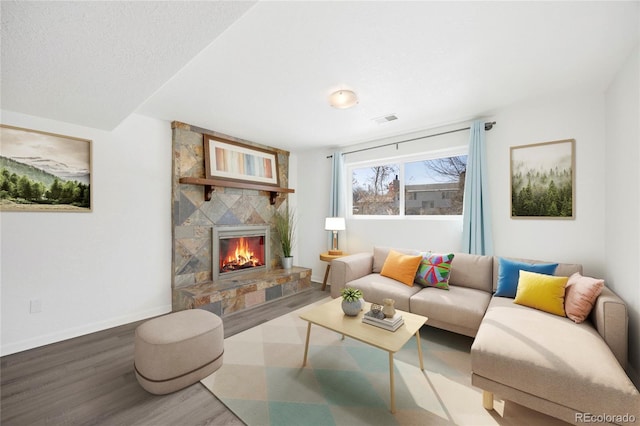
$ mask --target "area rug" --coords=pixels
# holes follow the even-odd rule
[[[388,353],[375,348],[317,326],[312,326],[307,367],[302,367],[307,324],[297,316],[314,305],[329,302],[328,298],[225,339],[224,364],[219,370],[202,380],[202,384],[249,426],[275,425],[343,425],[347,426],[368,425],[515,425],[528,424],[561,425],[565,423],[516,405],[496,401],[496,412],[483,410],[481,391],[470,384],[470,338],[429,327],[422,327],[421,338],[425,371],[420,370],[415,338],[411,339],[394,357],[396,400],[396,414],[390,413]]]

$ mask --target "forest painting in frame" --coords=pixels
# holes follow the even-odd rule
[[[279,186],[279,178],[276,152],[261,148],[204,134],[204,141],[205,171],[207,179],[221,179],[265,185]]]
[[[510,157],[511,191],[511,218],[520,218],[575,219],[575,139],[555,141],[511,147]]]
[[[2,143],[0,153],[0,211],[67,212],[90,212],[92,208],[91,185],[91,156],[92,148],[90,140],[5,125],[0,125],[0,135]]]

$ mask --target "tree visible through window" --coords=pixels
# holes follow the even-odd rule
[[[387,216],[402,215],[462,215],[464,184],[467,162],[467,155],[458,155],[418,161],[406,160],[391,164],[381,164],[351,169],[352,215],[378,215]]]

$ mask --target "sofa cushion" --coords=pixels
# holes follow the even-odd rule
[[[416,272],[422,260],[422,256],[418,255],[416,256],[404,254],[391,249],[390,251],[380,273],[383,276],[392,278],[409,286],[413,286]]]
[[[424,288],[410,298],[410,304],[411,312],[428,317],[427,325],[433,324],[439,327],[439,323],[454,324],[467,331],[466,335],[474,335],[480,324],[491,297],[490,293],[480,290],[451,285],[447,292],[432,288]]]
[[[373,253],[373,267],[371,272],[376,273],[380,273],[384,264],[389,253],[392,249],[391,247],[386,247],[374,246]],[[417,250],[398,248],[392,248],[394,250],[403,254],[415,255],[419,255],[421,253]]]
[[[564,304],[565,286],[569,277],[559,277],[524,271],[520,271],[520,274],[514,303],[533,308],[561,316],[565,316]]]
[[[492,256],[476,255],[456,252],[452,261],[451,267],[451,271],[449,279],[449,285],[459,286],[481,290],[491,293],[492,289],[493,265],[494,260]]]
[[[575,324],[569,319],[521,306],[506,298],[493,297],[471,348],[471,367],[474,374],[522,391],[546,400],[559,402],[566,406],[583,412],[616,414],[629,412],[632,407],[639,407],[638,392],[602,338],[589,322]]]
[[[601,293],[604,286],[604,280],[583,276],[577,272],[570,276],[565,291],[565,307],[566,315],[575,322],[579,323],[584,321],[590,313],[596,300]]]
[[[530,272],[543,273],[541,274],[553,275],[558,265],[557,263],[547,264],[532,264],[503,258],[499,258],[499,271],[497,287],[495,296],[514,298],[516,294],[519,276],[519,272],[522,270]]]
[[[451,264],[454,257],[453,253],[442,254],[429,252],[427,253],[422,253],[422,258],[415,275],[415,282],[424,286],[433,287],[448,290],[449,286],[448,285],[451,269]]]
[[[395,308],[406,311],[410,311],[409,306],[409,298],[422,289],[422,287],[418,286],[409,287],[391,278],[385,277],[378,274],[371,274],[349,282],[347,286],[360,289],[363,293],[363,297],[367,302],[383,304],[382,299],[389,298],[395,300]]]
[[[559,263],[553,275],[558,276],[571,276],[573,273],[578,272],[582,273],[582,265],[580,264]],[[497,288],[497,284],[499,276],[499,265],[500,267],[499,257],[494,256],[493,265],[493,282],[492,286],[494,293]],[[552,262],[528,259],[520,258],[505,258],[504,259],[532,264],[534,265],[544,263],[552,263]]]

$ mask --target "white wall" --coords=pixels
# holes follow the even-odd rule
[[[85,213],[5,212],[0,213],[1,265],[1,354],[5,355],[168,312],[171,308],[171,219],[170,215],[171,167],[171,134],[170,123],[135,115],[131,116],[112,132],[104,131],[2,110],[2,123],[32,129],[93,140],[92,190],[93,212]],[[37,299],[42,302],[42,312],[30,314],[30,301]]]
[[[640,173],[638,167],[640,159],[640,50],[637,46],[626,63],[618,73],[606,93],[606,150],[604,160],[605,170],[606,196],[604,200],[606,205],[605,246],[606,274],[607,284],[627,302],[629,310],[629,361],[631,368],[631,374],[635,380],[636,385],[640,386],[640,311],[640,286],[637,281],[640,274],[640,196]]]
[[[325,158],[330,153],[322,151],[308,151],[291,155],[296,158],[297,168],[297,184],[295,188],[296,210],[298,214],[297,253],[294,258],[294,264],[302,266],[312,268],[312,280],[318,282],[322,281],[327,264],[319,260],[319,254],[328,250],[327,233],[324,229],[324,221],[329,209],[329,193],[331,169],[331,161]],[[294,170],[293,163],[290,162],[290,177]]]
[[[494,249],[495,255],[584,264],[584,273],[601,276],[605,274],[604,245],[604,165],[602,160],[605,154],[604,107],[604,95],[599,93],[566,95],[553,98],[545,98],[523,104],[513,106],[497,112],[492,118],[498,123],[487,135],[487,150],[493,224]],[[530,219],[510,219],[510,147],[514,146],[575,138],[575,220]]]
[[[486,135],[494,243],[494,254],[543,260],[583,263],[585,273],[601,276],[605,274],[604,245],[604,208],[603,197],[605,186],[602,177],[605,133],[604,126],[604,94],[567,94],[512,106],[496,112],[486,120],[498,122]],[[549,220],[511,219],[510,210],[509,155],[511,146],[566,139],[576,139],[576,218],[572,220]],[[374,245],[384,245],[440,251],[458,251],[461,246],[462,223],[460,219],[426,220],[412,218],[405,220],[351,220],[347,222],[346,241],[341,240],[341,246],[350,252],[371,251]],[[302,226],[307,232],[300,243],[301,261],[305,266],[313,267],[313,279],[321,281],[326,265],[318,260],[318,254],[327,249],[326,233],[323,229],[323,221],[327,212],[331,164],[326,158],[328,150],[299,153],[299,172],[301,176],[313,175],[313,180],[300,178],[299,207],[304,213]],[[424,139],[420,146],[408,146],[397,151],[394,146],[367,152],[367,156],[392,156],[422,149],[427,145],[430,150],[468,142],[468,131],[453,135]],[[421,133],[430,134],[445,130],[441,128]],[[467,123],[448,128],[465,127]],[[379,143],[386,143],[393,140],[386,139]],[[348,147],[355,150],[361,146]]]

